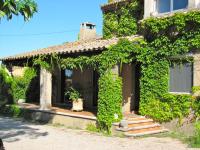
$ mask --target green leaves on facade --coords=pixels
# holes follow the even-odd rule
[[[136,34],[138,31],[138,22],[141,18],[142,20],[142,6],[141,1],[135,0],[130,1],[132,2],[127,2],[127,4],[120,6],[116,5],[114,9],[108,12],[105,12],[103,15],[103,37],[107,39],[113,37],[120,37],[132,35]]]
[[[100,77],[99,84],[99,90],[98,99],[99,97],[98,104],[98,115],[97,113],[98,124],[101,130],[105,130],[109,132],[110,133],[111,132],[110,130],[113,122],[117,122],[121,120],[122,118],[122,108],[121,110],[122,104],[122,78],[115,75],[108,71],[109,72],[105,72],[105,74]]]

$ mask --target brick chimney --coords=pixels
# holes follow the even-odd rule
[[[84,41],[87,40],[96,39],[97,38],[96,29],[96,25],[88,22],[84,22],[86,23],[82,23],[80,28],[79,39],[80,40]]]

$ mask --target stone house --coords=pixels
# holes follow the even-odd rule
[[[76,87],[80,87],[83,89],[84,107],[87,110],[96,110],[98,103],[98,73],[92,68],[88,68],[81,71],[80,69],[74,70],[60,70],[59,68],[55,68],[55,70],[52,74],[43,69],[40,69],[40,83],[37,88],[40,89],[40,93],[39,104],[42,109],[46,109],[59,104],[65,103],[64,92],[68,85],[71,84]],[[19,75],[22,71],[22,67],[25,62],[41,55],[47,55],[56,54],[64,58],[71,57],[96,55],[104,51],[110,46],[116,44],[120,39],[116,37],[105,39],[96,35],[96,29],[94,24],[86,22],[81,24],[80,32],[78,41],[67,43],[46,48],[13,56],[2,58],[1,60],[8,68],[12,75]],[[169,92],[174,93],[185,93],[190,94],[193,86],[200,86],[200,53],[192,53],[190,57],[194,57],[194,62],[183,64],[182,69],[178,66],[170,68]],[[140,65],[134,62],[130,64],[123,64],[123,66],[120,74],[123,79],[123,113],[137,112],[139,108],[139,93]],[[141,20],[150,17],[161,17],[171,15],[175,12],[181,11],[186,12],[192,9],[198,9],[200,5],[200,0],[145,0],[142,2],[143,8],[143,14]],[[132,0],[117,0],[101,6],[101,8],[104,14],[108,12],[117,6],[123,5]],[[143,37],[138,34],[125,37],[131,40]],[[119,75],[120,66],[115,66],[112,71]]]

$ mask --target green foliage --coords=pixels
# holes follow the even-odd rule
[[[163,99],[166,93],[168,93],[169,85],[168,86],[169,76],[169,66],[172,61],[180,62],[183,60],[175,60],[170,58],[175,57],[179,58],[180,55],[184,55],[194,49],[198,49],[200,44],[199,38],[200,34],[200,11],[191,11],[187,13],[177,13],[173,16],[160,18],[150,18],[142,21],[141,25],[144,36],[148,44],[148,48],[142,55],[143,62],[142,69],[141,85],[140,113],[144,115],[150,116],[155,119],[161,121],[168,121],[176,117],[182,117],[187,115],[190,107],[192,106],[187,102],[191,102],[192,98],[190,100],[183,95],[180,98],[172,96],[170,97],[173,101],[173,103],[167,101],[167,104],[163,103]],[[166,111],[162,111],[162,109],[155,110],[154,113],[150,109],[149,102],[152,106],[154,103],[161,108],[168,110],[171,109],[171,105],[173,104],[172,116]],[[166,117],[162,118],[160,117],[165,115],[166,112]],[[187,61],[192,61],[185,58],[183,58]],[[144,60],[145,56],[147,61],[146,63]],[[174,105],[176,109],[174,111]],[[180,101],[180,103],[175,101]]]
[[[142,6],[141,1],[137,0],[133,0],[130,2],[127,1],[124,5],[115,5],[117,6],[113,9],[115,10],[111,10],[108,12],[104,12],[103,17],[104,22],[103,25],[103,34],[104,38],[119,37],[131,35],[136,34],[138,31],[138,22],[142,15]]]
[[[91,132],[100,132],[99,129],[100,128],[98,128],[93,124],[88,124],[86,128],[86,130],[90,131]]]
[[[195,127],[195,135],[194,136],[189,138],[189,142],[192,147],[195,148],[200,148],[200,122],[198,122],[200,121],[196,122]]]
[[[24,75],[21,77],[13,77],[13,81],[12,88],[14,100],[16,101],[20,99],[25,99],[26,101],[26,94],[31,82],[33,78],[37,75],[35,69],[31,68],[26,68],[24,72]]]
[[[195,94],[196,92],[200,92],[200,86],[194,86],[192,89],[192,93]]]
[[[197,97],[193,99],[192,107],[195,112],[195,115],[198,119],[200,116],[200,97]]]
[[[101,76],[99,82],[99,95],[98,108],[98,123],[101,130],[105,130],[109,132],[107,133],[110,133],[110,129],[112,125],[113,122],[119,121],[122,117],[122,108],[121,110],[122,104],[122,79],[116,75],[115,75],[108,71],[108,72]]]
[[[16,0],[18,1],[14,0],[0,0],[0,19],[4,17],[7,17],[8,20],[12,19],[13,15],[17,15],[21,14],[24,18],[25,21],[30,20],[28,19],[32,18],[33,14],[37,12],[37,3],[36,5],[35,1],[31,0]]]
[[[12,104],[13,102],[12,90],[12,86],[13,80],[11,76],[9,75],[4,66],[0,66],[0,106],[3,105],[5,105],[7,103]]]
[[[79,92],[75,89],[72,87],[67,91],[65,92],[65,96],[69,96],[69,99],[73,101],[77,101],[81,96]]]
[[[38,56],[40,57],[35,57],[33,60],[33,66],[37,67],[38,66],[39,66],[44,69],[50,72],[53,72],[55,67],[60,67],[61,63],[60,61],[60,57],[56,54],[52,54],[51,56],[43,55]]]
[[[142,103],[140,109],[140,113],[144,115],[146,115],[152,118],[157,121],[162,122],[166,122],[172,120],[173,118],[177,118],[181,119],[185,116],[189,115],[191,105],[193,98],[192,100],[192,96],[188,95],[181,95],[165,94],[159,99],[149,99],[146,103]]]
[[[11,117],[21,117],[24,113],[22,109],[20,108],[18,107],[20,106],[14,105],[5,105],[7,106],[0,107],[0,114],[5,115]]]

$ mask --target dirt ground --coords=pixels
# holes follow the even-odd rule
[[[95,134],[89,133],[85,131],[68,129],[59,127],[55,127],[48,125],[38,125],[20,121],[15,120],[10,118],[0,117],[0,138],[3,139],[6,150],[189,150],[186,145],[177,140],[169,138],[158,138],[152,137],[135,139],[131,138],[108,137]]]

